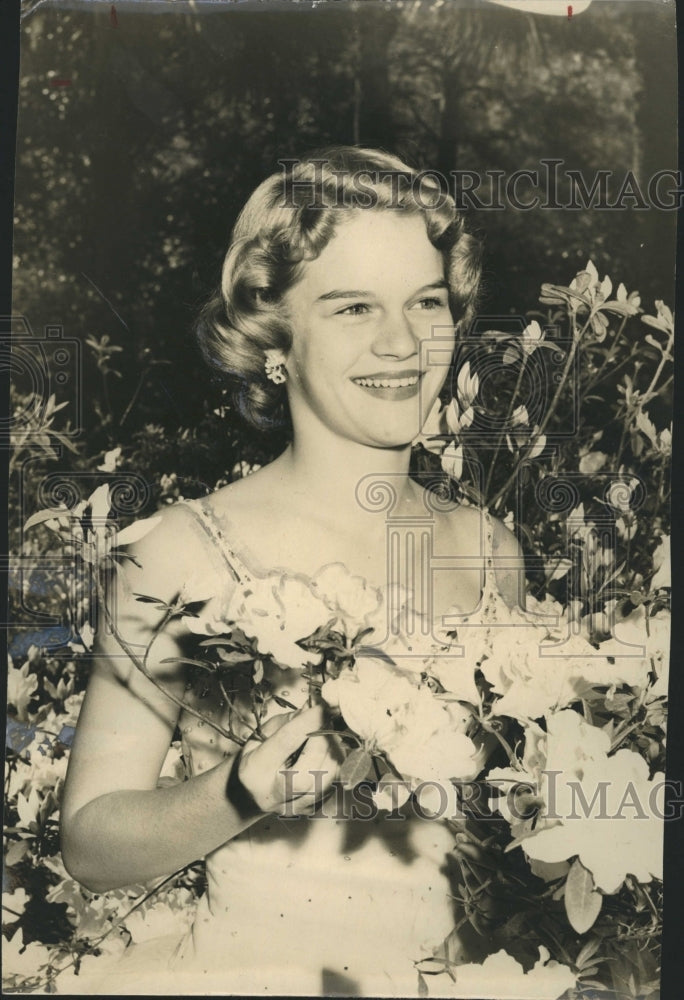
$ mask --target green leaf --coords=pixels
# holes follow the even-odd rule
[[[160,664],[169,664],[167,663],[181,664],[200,667],[206,670],[215,671],[217,666],[206,661],[202,661],[190,658],[178,657],[166,657],[159,661]]]
[[[46,521],[55,519],[74,516],[70,510],[66,508],[56,508],[51,509],[44,509],[32,515],[27,521],[24,526],[25,531],[33,527]]]
[[[368,777],[372,766],[372,757],[362,746],[351,751],[342,764],[340,768],[339,779],[343,787],[349,790],[353,788]]]
[[[156,605],[166,610],[170,610],[171,606],[166,602],[160,599],[147,595],[134,592],[133,595],[138,602],[152,604]]]
[[[20,862],[24,856],[30,849],[30,844],[28,840],[22,840],[14,843],[10,846],[7,852],[5,861],[7,866],[10,867]]]
[[[584,969],[584,968],[594,957],[602,942],[600,938],[596,937],[592,937],[583,947],[576,958],[575,963],[578,969],[584,970],[586,974],[591,974],[595,970]]]
[[[329,735],[353,740],[358,743],[360,742],[358,737],[351,730],[347,729],[340,730],[327,728],[322,728],[315,731],[308,733],[307,736],[314,736]],[[291,708],[295,706],[287,706]]]
[[[285,708],[296,711],[296,706],[283,697],[277,695],[273,695],[273,699],[279,707]]]
[[[583,934],[593,926],[601,910],[603,899],[602,895],[595,890],[593,877],[590,871],[584,867],[577,857],[571,867],[567,877],[564,897],[566,913],[570,924],[577,933]]]
[[[250,651],[240,650],[227,652],[225,648],[218,646],[217,652],[221,662],[220,666],[237,666],[241,664],[252,663],[255,659],[254,654]]]

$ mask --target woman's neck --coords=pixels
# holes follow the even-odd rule
[[[385,488],[397,497],[394,506],[416,501],[417,487],[408,477],[411,449],[410,445],[388,449],[372,447],[331,435],[329,440],[321,438],[317,441],[297,437],[275,463],[280,479],[288,497],[300,511],[309,510],[326,519],[348,522],[354,520],[356,511],[361,521],[370,512],[376,513],[379,506],[370,499],[374,490]]]

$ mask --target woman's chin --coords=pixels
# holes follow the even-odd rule
[[[413,428],[409,429],[397,428],[396,425],[383,428],[368,428],[367,435],[367,441],[372,447],[396,450],[401,450],[410,447],[419,432]]]

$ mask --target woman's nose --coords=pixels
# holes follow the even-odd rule
[[[372,345],[373,352],[379,356],[403,359],[410,357],[418,353],[419,347],[419,341],[408,318],[402,311],[401,313],[383,316],[380,328],[377,332]]]

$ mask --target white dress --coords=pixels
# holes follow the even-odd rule
[[[99,990],[90,985],[88,992],[118,994],[312,996],[418,996],[417,961],[432,954],[456,924],[456,912],[447,856],[454,843],[445,823],[417,816],[414,811],[404,819],[382,812],[372,820],[351,818],[348,794],[344,799],[327,799],[319,815],[296,818],[265,817],[206,857],[207,888],[199,903],[191,931],[179,942],[170,938],[134,946],[107,973]],[[187,712],[180,717],[183,751],[190,777],[211,768],[235,750],[235,745]],[[189,505],[234,575],[247,584],[252,573],[225,538],[210,508],[200,501]],[[479,609],[471,618],[495,617],[501,599],[494,581],[491,520],[485,515],[485,583]],[[271,679],[276,692],[295,705],[304,704],[309,690],[299,671],[274,668]],[[208,684],[190,693],[205,716],[220,718],[224,710],[220,694]],[[430,995],[439,996],[438,981],[430,978]],[[464,946],[463,961],[473,960],[472,952]]]

